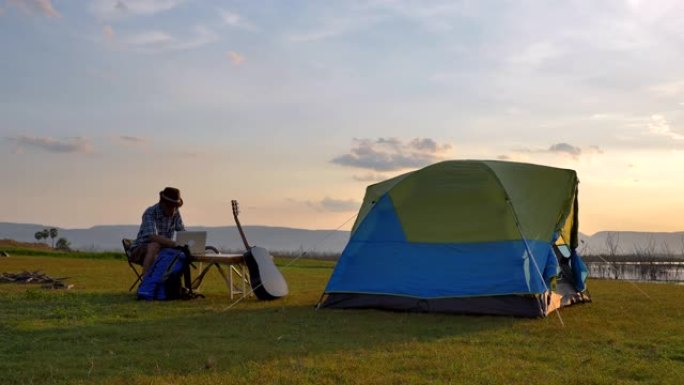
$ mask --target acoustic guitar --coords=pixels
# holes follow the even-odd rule
[[[238,218],[239,212],[238,201],[232,200],[231,202],[233,214],[236,224],[246,250],[244,254],[244,259],[249,271],[251,287],[258,299],[263,300],[271,300],[283,297],[288,294],[288,285],[284,278],[274,263],[273,258],[264,247],[250,246]]]

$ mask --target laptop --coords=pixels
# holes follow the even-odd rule
[[[181,246],[187,245],[189,249],[191,254],[195,256],[200,256],[205,254],[205,248],[206,244],[207,232],[205,231],[180,231],[176,233],[176,243]]]

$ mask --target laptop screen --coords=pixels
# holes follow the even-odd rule
[[[205,231],[181,231],[176,233],[176,243],[179,245],[187,245],[190,251],[194,255],[204,255],[205,251],[207,232]]]

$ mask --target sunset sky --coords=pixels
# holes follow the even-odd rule
[[[231,226],[230,199],[241,201],[243,224],[333,229],[357,213],[366,185],[445,159],[505,159],[576,169],[580,179],[580,231],[589,234],[603,230],[684,231],[684,1],[384,1],[0,0],[0,222],[34,223],[70,228],[107,224],[138,224],[143,210],[155,202],[164,186],[180,187],[186,203],[182,210],[186,225]]]

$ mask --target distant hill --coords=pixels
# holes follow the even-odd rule
[[[274,251],[287,251],[296,252],[301,250],[310,252],[341,252],[349,238],[349,231],[321,230],[311,230],[280,227],[254,226],[242,226],[250,243],[254,245],[258,245]],[[68,229],[58,228],[60,237],[66,238],[71,242],[72,248],[84,251],[88,250],[98,251],[121,250],[121,238],[135,238],[138,230],[138,225],[104,225],[83,229]],[[240,250],[245,249],[235,226],[224,227],[188,227],[188,230],[207,231],[208,235],[207,244],[215,246],[222,250]],[[54,226],[31,224],[6,223],[0,222],[0,239],[12,239],[23,242],[36,242],[34,235],[37,231]]]
[[[616,255],[634,254],[635,252],[641,254],[649,253],[664,254],[673,254],[677,256],[684,257],[684,232],[645,232],[623,231],[600,231],[591,236],[580,236],[581,243],[579,249],[584,254],[610,254],[612,249]]]
[[[321,230],[311,230],[279,227],[257,226],[244,226],[245,232],[251,244],[262,246],[270,250],[295,252],[299,251],[333,253],[340,253],[349,239],[349,231]],[[580,234],[580,252],[587,254],[609,253],[611,244],[615,245],[616,254],[633,254],[635,250],[674,254],[684,256],[684,232],[674,232],[670,233],[658,232],[602,231],[591,236]],[[98,251],[121,250],[121,238],[133,238],[137,235],[138,225],[106,225],[93,227],[86,229],[59,229],[59,237],[66,237],[75,249],[86,251]],[[209,232],[207,244],[213,245],[223,250],[243,250],[243,246],[235,226],[223,227],[192,227],[188,230],[201,230]],[[35,242],[34,234],[38,231],[52,226],[29,224],[5,223],[0,222],[0,239],[12,239],[23,242]]]

